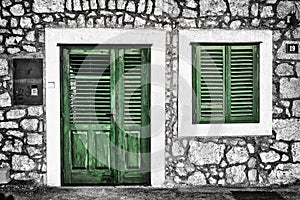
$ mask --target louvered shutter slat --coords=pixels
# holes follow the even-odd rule
[[[111,124],[111,116],[106,113],[111,113],[110,106],[111,106],[110,81],[110,56],[109,51],[105,51],[101,52],[98,51],[98,53],[82,54],[71,53],[69,58],[70,62],[69,70],[70,78],[70,86],[69,90],[70,100],[70,124]]]
[[[200,67],[198,68],[200,76],[200,90],[198,94],[201,98],[197,98],[200,108],[200,122],[209,122],[224,121],[224,61],[225,63],[224,56],[224,48],[221,46],[200,46],[196,53],[199,55],[199,63],[198,63]]]
[[[255,84],[257,84],[256,76],[257,64],[255,56],[256,56],[256,49],[255,45],[246,45],[242,46],[236,45],[230,46],[230,87],[229,91],[230,99],[230,121],[237,122],[241,121],[250,122],[254,121],[256,117],[256,89]]]

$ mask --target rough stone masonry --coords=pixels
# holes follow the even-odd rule
[[[26,180],[33,179],[39,183],[44,184],[46,180],[46,148],[45,133],[44,129],[46,125],[44,108],[48,105],[36,106],[19,106],[13,105],[12,96],[13,81],[12,58],[45,58],[45,28],[72,28],[80,30],[80,28],[151,28],[167,30],[166,93],[166,176],[166,186],[170,187],[184,185],[259,186],[267,186],[275,184],[291,184],[300,180],[300,54],[285,54],[285,44],[292,41],[300,44],[300,28],[299,24],[295,27],[286,24],[286,17],[292,10],[299,13],[300,5],[299,1],[271,0],[191,0],[187,1],[169,0],[107,0],[2,0],[0,7],[0,114],[0,167],[6,167],[10,169],[12,180]],[[273,135],[266,137],[233,137],[187,138],[177,137],[177,115],[178,69],[178,29],[203,29],[267,29],[273,31]]]

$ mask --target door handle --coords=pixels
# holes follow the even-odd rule
[[[113,117],[114,124],[115,123],[116,123],[117,118],[116,113],[116,109],[114,109],[113,108],[112,113],[107,113],[105,114]]]

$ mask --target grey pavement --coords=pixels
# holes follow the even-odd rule
[[[0,187],[0,193],[5,193],[6,196],[12,194],[16,200],[84,200],[112,200],[116,199],[127,200],[160,200],[167,199],[178,200],[182,199],[186,200],[190,199],[211,200],[300,200],[300,186],[296,185],[296,186],[272,188],[235,188],[213,187],[190,187],[170,188],[172,189],[164,188],[142,187],[125,186],[121,187],[59,187],[48,187],[24,186],[16,186],[4,186]]]

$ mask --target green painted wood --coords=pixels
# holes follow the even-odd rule
[[[88,165],[87,160],[88,162],[88,154],[87,150],[88,140],[88,132],[86,131],[71,131],[71,140],[72,158],[72,169],[87,169]]]
[[[250,123],[259,121],[259,73],[258,44],[201,44],[199,45],[193,45],[192,49],[193,61],[193,66],[192,70],[193,78],[192,82],[195,93],[193,100],[193,110],[197,112],[193,114],[193,123],[207,123],[211,122],[216,123]]]
[[[253,48],[253,81],[254,86],[253,101],[253,122],[257,122],[257,124],[260,120],[260,111],[259,113],[260,105],[260,95],[259,97],[260,91],[259,82],[260,82],[259,78],[260,76],[259,71],[260,73],[259,67],[260,69],[259,62],[259,45],[254,45]]]
[[[208,122],[217,123],[223,123],[225,120],[225,111],[224,113],[225,105],[225,97],[224,93],[225,87],[225,79],[224,75],[225,65],[225,47],[218,45],[201,45],[196,53],[199,55],[198,75],[200,77],[196,83],[199,88],[197,92],[199,105],[199,123],[210,123]]]
[[[110,166],[111,159],[110,142],[110,132],[106,131],[96,131],[95,134],[95,162],[96,160],[95,167],[97,169],[108,169],[112,166]]]
[[[141,81],[142,89],[142,109],[141,114],[142,112],[141,121],[140,146],[140,150],[139,148],[140,154],[140,178],[142,183],[146,185],[150,184],[150,149],[151,149],[150,144],[151,133],[150,132],[150,110],[151,104],[150,106],[151,86],[151,75],[150,71],[151,65],[150,59],[151,61],[151,50],[148,48],[143,48],[145,49],[141,49],[141,53],[142,67],[141,65],[142,77]]]
[[[111,91],[107,90],[102,90],[106,87],[110,87],[110,54],[106,51],[93,52],[92,56],[87,53],[83,56],[79,53],[71,49],[72,55],[69,51],[64,54],[63,77],[62,76],[63,85],[63,104],[65,120],[64,121],[64,152],[63,169],[64,177],[63,184],[85,184],[96,183],[100,184],[104,182],[107,183],[112,183],[111,179],[113,171],[108,167],[99,167],[99,162],[103,165],[102,161],[97,159],[100,153],[95,150],[108,149],[109,143],[104,143],[98,146],[96,133],[111,130],[111,120],[109,115],[103,112],[110,112]],[[105,60],[105,70],[95,72],[94,67],[91,63],[98,63],[103,69],[103,62],[98,62],[99,59]],[[86,48],[85,53],[91,49]],[[110,161],[110,155],[107,151],[108,157]],[[94,182],[97,178],[99,182]],[[83,67],[77,67],[77,64]],[[70,157],[72,159],[64,159]]]
[[[140,131],[126,131],[125,140],[125,146],[126,144],[125,151],[125,158],[126,170],[139,170],[141,166],[141,157],[140,153],[141,145],[140,139],[141,141],[140,134],[141,134]]]
[[[113,185],[120,184],[150,184],[150,137],[149,139],[150,130],[149,126],[150,122],[150,49],[96,49],[89,47],[72,48],[68,51],[63,46],[64,56],[63,55],[62,79],[63,85],[62,106],[65,117],[63,121],[63,136],[64,156],[69,158],[63,160],[63,164],[64,184],[96,184],[100,185],[105,184]]]
[[[118,61],[118,52],[114,49],[110,49],[110,53],[111,57],[110,62],[110,71],[111,69],[110,77],[111,83],[110,81],[111,99],[111,106],[110,104],[111,109],[110,114],[111,112],[110,119],[111,117],[110,136],[110,147],[109,147],[111,152],[110,155],[110,166],[111,174],[110,181],[111,179],[111,184],[116,184],[117,182],[118,171],[117,173],[118,165],[117,148],[117,125],[115,121],[114,116],[113,114],[116,113],[117,115],[117,103],[116,101],[118,88],[116,86],[116,77],[117,79],[116,73]],[[118,119],[118,117],[116,114],[115,118]]]
[[[149,175],[150,158],[149,155],[150,142],[149,137],[150,132],[149,129],[149,115],[150,103],[149,99],[150,93],[150,89],[149,85],[150,81],[150,49],[125,49],[121,57],[124,57],[124,68],[122,76],[124,81],[123,84],[124,88],[123,99],[122,107],[124,115],[123,122],[124,120],[122,132],[118,135],[122,135],[122,145],[119,145],[121,150],[119,159],[120,165],[119,180],[121,184],[150,184]]]
[[[62,90],[64,95],[61,96],[61,129],[63,134],[62,135],[61,140],[63,145],[62,160],[63,160],[62,173],[63,182],[67,184],[71,183],[71,167],[72,169],[71,162],[71,147],[70,126],[70,118],[69,114],[70,110],[68,105],[66,105],[66,102],[69,102],[69,73],[68,69],[69,63],[69,51],[71,51],[67,48],[63,48],[62,50],[61,48],[62,58],[62,62],[61,85],[61,92]]]
[[[230,121],[231,113],[231,108],[230,110],[231,102],[231,93],[230,95],[231,87],[231,67],[227,67],[230,66],[231,66],[231,53],[230,55],[231,50],[231,46],[227,45],[226,47],[225,45],[225,51],[224,55],[225,61],[224,73],[225,83],[225,88],[224,92],[225,104],[224,110],[225,114],[225,122],[226,122]]]
[[[228,88],[228,94],[227,96],[231,99],[228,103],[228,107],[230,111],[229,122],[258,122],[258,112],[257,108],[259,103],[258,98],[258,92],[259,92],[257,71],[258,67],[257,52],[257,45],[232,45],[228,50],[228,54],[230,54],[230,65],[231,69],[230,76],[230,88]]]

